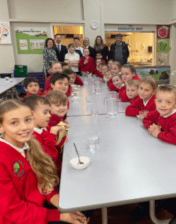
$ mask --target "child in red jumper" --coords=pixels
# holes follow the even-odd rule
[[[69,69],[65,70],[62,72],[67,75],[69,78],[69,86],[73,85],[74,84],[82,86],[84,85],[83,81],[81,79],[76,73]]]
[[[33,135],[40,143],[44,152],[48,154],[53,160],[56,164],[56,162],[58,158],[58,151],[56,148],[56,134],[57,134],[59,130],[63,129],[62,127],[58,126],[53,127],[49,127],[47,128],[51,116],[49,112],[50,112],[50,103],[45,97],[37,96],[28,96],[24,101],[25,105],[27,105],[32,111],[34,123],[34,130]]]
[[[79,66],[80,72],[88,72],[93,74],[95,65],[94,59],[88,55],[90,54],[90,53],[88,48],[84,48],[83,51],[84,56],[82,57],[81,58],[79,62]]]
[[[96,62],[94,72],[95,75],[101,78],[103,78],[103,75],[101,71],[102,65],[105,64],[101,62],[101,59],[96,59]]]
[[[87,223],[87,219],[78,211],[77,214],[71,213],[64,213],[60,214],[58,210],[58,204],[59,196],[57,192],[54,188],[58,183],[58,178],[56,175],[56,168],[51,158],[43,152],[39,143],[35,139],[31,138],[34,126],[31,111],[24,103],[11,100],[3,102],[0,106],[0,131],[3,135],[0,139],[0,194],[1,198],[0,205],[0,223],[8,224],[21,223],[29,224],[33,223],[38,224],[45,224],[53,222],[58,223],[60,221],[72,223],[76,223],[75,220],[79,223]],[[51,210],[43,207],[43,204],[46,200],[57,207]]]
[[[109,79],[107,83],[108,86],[110,91],[117,91],[117,89],[114,85],[112,81],[112,76],[116,74],[119,74],[121,70],[121,64],[118,62],[113,62],[113,64],[112,64],[110,72],[111,72],[111,78],[109,75],[109,78],[107,77]]]
[[[111,70],[112,66],[114,61],[111,59],[109,59],[107,65],[108,65],[108,69]]]
[[[126,65],[123,65],[121,71],[122,79],[125,84],[125,86],[123,86],[123,87],[119,89],[119,97],[120,97],[122,102],[130,102],[130,100],[127,96],[126,91],[126,83],[131,80],[136,80],[140,81],[139,77],[138,77],[135,69],[134,66],[128,64],[124,64]]]
[[[146,117],[143,120],[143,124],[146,129],[148,129],[149,133],[155,137],[163,141],[168,143],[175,144],[176,146],[176,89],[174,86],[168,85],[164,85],[166,86],[160,86],[157,91],[156,98],[155,103],[156,101],[156,110],[148,113]]]
[[[118,92],[121,87],[125,85],[124,84],[122,80],[121,74],[114,74],[112,77],[112,82],[113,84],[116,88],[115,92],[116,90]]]
[[[137,99],[138,95],[138,91],[140,83],[138,80],[130,80],[132,81],[128,81],[126,84],[126,92],[127,96],[130,100],[130,104],[131,103],[136,99]]]
[[[147,76],[143,78],[140,84],[138,93],[139,95],[133,102],[133,103],[126,108],[126,115],[129,116],[135,116],[139,115],[139,111],[143,111],[143,113],[141,115],[143,119],[146,116],[149,111],[153,111],[156,109],[155,100],[155,95],[157,87],[157,81],[151,76]]]
[[[45,84],[45,91],[47,91],[47,92],[51,90],[50,81],[51,75],[54,73],[62,73],[63,70],[62,69],[61,63],[57,61],[55,63],[54,61],[51,65],[50,72],[50,76],[46,79]]]
[[[40,89],[39,84],[37,78],[33,77],[27,77],[24,81],[24,89],[27,93],[23,98],[27,97],[31,95],[41,95],[44,93],[40,92]]]

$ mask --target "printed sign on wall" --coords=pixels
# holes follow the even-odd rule
[[[9,22],[5,22],[1,21],[0,24],[0,44],[11,44],[10,30],[9,26]]]
[[[46,31],[40,30],[29,29],[23,30],[20,29],[15,31],[16,37],[17,48],[18,54],[42,54],[43,52],[45,40],[47,39],[47,35]]]
[[[157,26],[157,40],[156,47],[157,45],[156,54],[156,65],[160,65],[162,66],[169,65],[169,59],[170,43],[170,26],[158,25]]]

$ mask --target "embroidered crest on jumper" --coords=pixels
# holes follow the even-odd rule
[[[12,167],[13,173],[19,180],[24,174],[24,169],[23,169],[24,167],[23,163],[20,161],[15,161],[12,163]]]

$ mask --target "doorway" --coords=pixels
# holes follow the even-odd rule
[[[66,46],[68,49],[68,44],[73,43],[74,41],[74,37],[78,37],[80,40],[80,46],[84,45],[83,44],[83,27],[81,26],[60,26],[54,25],[53,28],[53,33],[54,35],[57,34],[57,33],[62,35],[62,44]]]
[[[130,55],[128,59],[128,62],[136,67],[149,66],[154,66],[154,55],[155,53],[154,48],[155,34],[153,33],[146,33],[126,32],[122,32],[121,31],[122,37],[122,41],[124,41],[128,46],[129,51]],[[107,32],[106,31],[105,36],[106,43],[110,49],[111,44],[115,42],[115,35],[119,33],[121,32],[119,32]]]

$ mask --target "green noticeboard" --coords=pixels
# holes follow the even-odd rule
[[[21,31],[17,31],[15,32],[16,38],[17,50],[18,54],[42,54],[43,52],[45,40],[47,39],[47,35],[46,32],[40,33],[35,33],[35,35],[32,35],[24,33]]]
[[[170,48],[170,39],[157,39],[157,53],[168,53]]]

